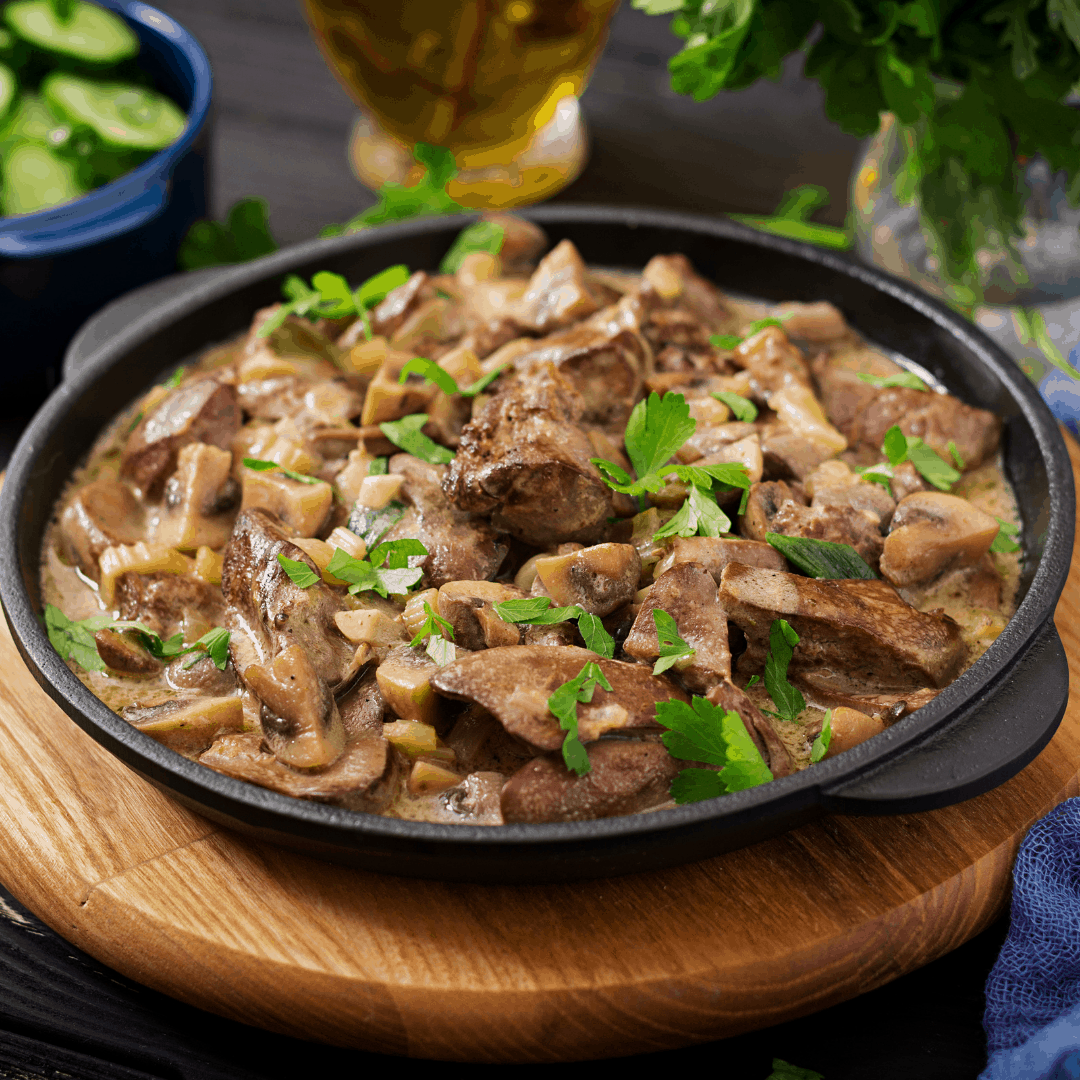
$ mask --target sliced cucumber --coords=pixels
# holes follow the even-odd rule
[[[42,146],[29,142],[20,142],[4,153],[3,168],[3,184],[0,190],[0,212],[7,217],[31,213],[64,203],[79,197],[85,193],[77,182],[74,167]]]
[[[184,114],[171,100],[155,92],[127,84],[104,83],[61,72],[54,72],[43,81],[41,89],[49,105],[76,126],[89,127],[107,146],[151,150],[161,149],[173,142],[183,131],[186,121]]]
[[[0,63],[0,122],[6,116],[15,99],[17,87],[17,82],[14,72],[4,64]]]
[[[24,141],[34,142],[50,149],[62,148],[69,140],[72,132],[71,127],[61,118],[54,115],[42,99],[31,93],[23,93],[16,100],[8,115],[0,125],[0,157],[11,144]]]
[[[136,55],[140,49],[137,37],[121,18],[94,4],[83,2],[73,4],[67,20],[62,19],[48,0],[17,0],[4,6],[3,15],[10,29],[25,41],[48,52],[69,56],[90,64],[111,64]]]

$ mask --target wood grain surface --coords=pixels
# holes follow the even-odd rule
[[[1012,859],[1029,825],[1063,799],[1076,794],[1080,752],[1080,546],[1055,619],[1074,675],[1069,707],[1057,735],[1033,763],[997,790],[944,810],[885,818],[829,818],[750,848],[673,870],[557,886],[478,886],[385,877],[337,866],[241,838],[180,807],[102,750],[49,701],[19,660],[5,625],[0,632],[0,790],[0,873],[13,894],[65,938],[115,969],[144,984],[226,1017],[299,1037],[368,1050],[446,1060],[532,1062],[611,1057],[708,1041],[803,1015],[867,991],[946,953],[988,925],[1006,903]],[[1080,446],[1067,438],[1075,472],[1080,479]]]

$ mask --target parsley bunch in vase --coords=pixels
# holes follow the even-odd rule
[[[1072,374],[1063,354],[1080,335],[1080,146],[1074,88],[1080,80],[1080,1],[1072,0],[985,0],[975,3],[939,0],[886,3],[864,0],[633,0],[633,5],[652,14],[673,16],[671,28],[686,44],[670,63],[673,88],[701,100],[778,75],[788,54],[806,51],[805,73],[823,86],[827,115],[849,134],[872,139],[853,181],[853,217],[858,251],[888,270],[910,278],[967,313],[1019,359],[1035,382]]]

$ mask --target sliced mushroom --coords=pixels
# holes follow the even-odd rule
[[[454,581],[442,585],[438,594],[438,613],[451,623],[454,633],[453,639],[456,646],[471,650],[519,644],[521,635],[516,624],[504,622],[495,612],[491,604],[522,597],[527,594],[514,587],[489,581]]]
[[[203,546],[213,549],[223,547],[231,534],[233,519],[232,511],[239,496],[237,485],[231,476],[232,456],[230,452],[202,443],[192,443],[179,450],[176,469],[166,482],[164,492],[164,503],[153,534],[154,541],[176,548],[190,550]]]
[[[909,586],[928,581],[947,570],[976,564],[989,550],[998,532],[998,522],[963,498],[938,491],[927,491],[909,495],[900,502],[893,516],[890,532],[884,543],[881,565],[882,574],[897,587]]]
[[[413,374],[404,384],[398,383],[402,368],[413,358],[414,353],[390,349],[368,387],[360,419],[361,425],[371,425],[398,419],[412,413],[423,412],[436,395],[437,388],[419,376]]]
[[[578,605],[593,614],[603,617],[630,602],[637,591],[641,572],[641,558],[632,544],[603,543],[565,554],[538,558],[535,564],[538,580],[556,605]]]
[[[201,753],[209,747],[219,732],[226,731],[239,731],[243,725],[243,713],[241,699],[235,695],[221,697],[202,697],[172,700],[150,708],[129,707],[123,710],[123,715],[135,728],[174,750],[190,757]]]
[[[731,561],[768,569],[784,570],[787,564],[783,556],[767,542],[735,537],[697,537],[683,538],[677,537],[672,540],[670,550],[656,565],[654,574],[658,578],[674,567],[683,564],[693,564],[709,572],[718,585],[724,569]]]
[[[127,484],[104,476],[81,487],[60,517],[59,530],[62,551],[67,560],[77,564],[82,571],[95,580],[100,577],[99,558],[107,547],[121,545],[133,545],[144,538],[144,510]]]
[[[589,292],[586,282],[586,269],[579,253],[570,241],[564,239],[544,257],[531,277],[525,294],[513,308],[512,315],[522,325],[537,333],[546,334],[584,318],[597,310],[597,306]]]
[[[728,641],[727,617],[717,598],[717,585],[708,571],[687,563],[680,563],[659,577],[649,590],[623,646],[625,654],[652,663],[661,653],[654,611],[662,610],[674,619],[680,636],[695,650],[690,658],[675,665],[678,676],[686,687],[694,693],[704,694],[731,675],[731,657]]]
[[[560,749],[566,734],[548,708],[548,698],[558,687],[576,677],[587,663],[596,662],[613,688],[610,693],[598,687],[591,702],[578,704],[579,731],[582,742],[590,742],[611,731],[634,733],[659,730],[655,717],[655,703],[667,700],[689,701],[688,696],[664,678],[653,676],[644,666],[599,658],[596,654],[583,648],[527,645],[477,651],[438,670],[431,677],[431,685],[442,695],[479,704],[492,713],[509,732],[541,750]]]
[[[161,661],[155,658],[130,635],[126,635],[110,629],[101,629],[94,634],[95,643],[100,657],[107,667],[114,671],[130,675],[154,675],[160,673],[163,667]]]
[[[830,758],[846,751],[880,733],[884,730],[885,725],[881,718],[872,716],[852,708],[839,707],[832,710],[831,725],[831,741],[825,757]]]

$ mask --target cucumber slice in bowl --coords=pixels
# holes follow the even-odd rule
[[[65,19],[48,0],[17,0],[4,6],[3,14],[9,28],[24,41],[49,52],[75,58],[85,63],[99,65],[112,64],[136,55],[139,50],[138,39],[124,21],[112,13],[94,4],[83,2],[71,3]]]
[[[184,129],[186,118],[182,111],[169,99],[153,91],[127,84],[101,82],[62,72],[54,72],[43,81],[41,89],[46,100],[53,109],[67,118],[73,126],[90,128],[105,144],[114,147],[147,150],[162,149],[177,139]]]
[[[15,98],[17,87],[17,81],[14,73],[6,64],[0,63],[0,122],[5,118]]]
[[[3,184],[0,190],[0,215],[13,216],[39,211],[76,199],[86,192],[77,182],[75,169],[72,164],[60,158],[44,147],[30,142],[20,142],[4,154]]]

